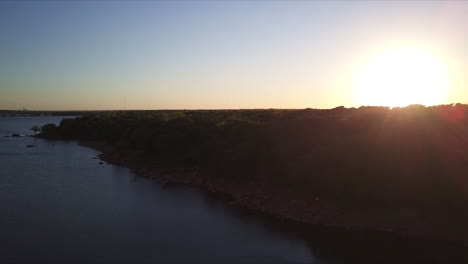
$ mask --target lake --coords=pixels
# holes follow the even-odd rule
[[[403,243],[393,238],[379,238],[376,243],[366,234],[319,228],[307,228],[250,212],[230,204],[196,188],[177,185],[166,186],[144,178],[138,177],[129,169],[107,164],[100,165],[96,157],[100,152],[80,146],[75,141],[51,141],[30,137],[3,137],[13,133],[31,134],[30,126],[51,123],[59,123],[62,117],[2,117],[0,124],[0,263],[319,263],[417,263],[454,263],[458,260],[457,251],[451,252],[441,251],[438,245],[422,245],[417,241]]]

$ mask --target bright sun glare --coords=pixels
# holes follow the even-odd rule
[[[434,105],[442,103],[442,100],[448,88],[448,79],[446,67],[434,57],[420,49],[410,48],[399,48],[386,51],[371,58],[365,65],[357,77],[356,88],[357,99],[361,105],[398,106],[406,106],[412,104]]]

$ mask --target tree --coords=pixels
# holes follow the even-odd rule
[[[54,138],[58,136],[57,133],[57,126],[54,124],[50,123],[43,126],[42,125],[41,132],[41,136],[43,137],[50,138]]]
[[[32,126],[31,130],[34,131],[35,136],[37,133],[37,132],[41,131],[41,128],[39,126],[35,125],[33,126]]]

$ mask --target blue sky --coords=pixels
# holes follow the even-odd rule
[[[378,1],[374,2],[342,1],[321,2],[289,1],[222,2],[208,1],[152,1],[50,2],[0,2],[0,109],[16,109],[23,106],[32,109],[194,109],[233,108],[330,108],[338,105],[359,106],[353,96],[352,81],[361,64],[374,53],[394,44],[422,46],[440,56],[450,68],[452,82],[450,95],[440,103],[459,102],[468,103],[464,73],[467,69],[468,48],[468,2],[404,1]]]

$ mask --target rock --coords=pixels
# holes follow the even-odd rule
[[[105,163],[102,162],[97,163],[101,165]]]
[[[35,145],[29,144],[25,146],[28,148],[35,147],[37,146]]]
[[[21,135],[14,133],[16,134],[12,134],[11,137],[21,137]]]
[[[11,137],[8,135],[4,135],[6,136],[2,136],[6,138]]]

